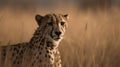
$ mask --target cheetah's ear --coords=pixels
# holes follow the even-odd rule
[[[36,22],[37,20],[38,25],[41,25],[41,19],[44,17],[42,16],[37,14],[35,17]]]
[[[65,18],[69,19],[69,15],[67,14],[63,15]]]

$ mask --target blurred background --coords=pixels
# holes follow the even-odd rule
[[[50,13],[54,13],[69,14],[70,17],[69,22],[69,27],[64,38],[60,44],[60,49],[62,60],[63,67],[120,67],[120,0],[0,0],[0,45],[4,45],[15,44],[20,42],[24,42],[29,41],[37,27],[37,24],[34,18],[36,14],[44,15]]]

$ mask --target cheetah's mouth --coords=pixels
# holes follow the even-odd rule
[[[49,36],[54,40],[58,41],[59,39],[60,41],[61,37],[56,35],[57,36],[51,36],[53,35]]]
[[[58,37],[54,36],[50,38],[52,38],[52,39],[57,41],[61,39],[61,37]]]
[[[56,38],[54,38],[54,40],[58,40],[62,38],[58,37]]]

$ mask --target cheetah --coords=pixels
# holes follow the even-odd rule
[[[0,67],[62,67],[61,59],[60,54],[58,47],[61,40],[62,40],[67,27],[68,27],[68,14],[62,15],[64,14],[58,14],[52,13],[54,14],[47,14],[44,16],[42,16],[38,14],[35,17],[35,19],[38,25],[38,28],[37,28],[29,42],[19,43],[14,45],[0,46]]]

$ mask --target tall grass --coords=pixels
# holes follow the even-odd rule
[[[60,49],[63,67],[120,67],[120,18],[119,20],[120,14],[120,10],[116,8],[112,8],[111,10],[107,11],[103,11],[99,10],[94,12],[90,10],[86,11],[88,12],[77,11],[77,9],[70,7],[72,8],[63,9],[65,8],[58,10],[54,9],[53,11],[45,9],[41,9],[33,12],[31,12],[12,10],[7,8],[2,11],[0,11],[0,44],[2,45],[10,43],[13,44],[15,43],[29,41],[34,31],[37,26],[36,22],[34,19],[35,14],[39,13],[40,14],[45,15],[43,14],[49,13],[47,11],[59,13],[66,13],[70,14],[70,18],[69,27],[67,30],[65,37],[60,44]],[[71,11],[72,10],[74,11]]]

